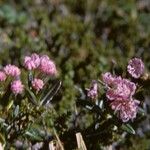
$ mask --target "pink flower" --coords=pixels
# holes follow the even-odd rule
[[[105,72],[107,73],[102,74],[102,78],[105,83],[105,84],[110,85],[111,85],[115,78],[110,72]]]
[[[93,99],[93,100],[97,98],[98,94],[98,85],[96,81],[93,81],[92,84],[91,88],[88,90],[87,96],[92,99]]]
[[[30,56],[32,57],[26,56],[24,59],[24,65],[26,69],[30,70],[38,68],[40,64],[40,59],[39,55],[38,55],[35,53],[34,53]]]
[[[136,116],[138,110],[138,106],[140,102],[138,100],[134,100],[130,99],[132,100],[116,100],[112,101],[110,105],[113,111],[114,110],[116,112],[120,119],[122,119],[123,122],[126,122],[130,120],[130,119],[132,120],[137,117]]]
[[[40,60],[41,60],[40,63],[40,67],[39,67],[42,72],[47,74],[50,75],[56,75],[57,73],[56,67],[54,62],[52,60],[51,61],[47,55],[43,55],[45,56],[42,56]]]
[[[5,81],[6,79],[6,74],[2,71],[0,71],[0,81]]]
[[[103,80],[106,84],[108,88],[106,94],[106,95],[109,100],[122,99],[130,99],[134,94],[136,89],[136,85],[132,82],[127,79],[123,79],[119,76],[120,77],[114,77],[110,74],[104,74],[103,76]]]
[[[35,78],[32,82],[32,87],[37,91],[41,90],[43,88],[44,84],[42,80],[40,79]]]
[[[4,68],[4,72],[8,75],[12,76],[13,77],[18,77],[21,73],[20,69],[16,66],[14,65],[8,64],[10,65],[6,65]]]
[[[106,94],[107,98],[111,100],[120,99],[128,99],[133,96],[133,93],[134,95],[136,89],[136,85],[132,82],[126,79],[115,78],[117,79],[112,83],[112,87],[108,89]]]
[[[144,72],[144,64],[141,59],[138,58],[134,58],[130,60],[127,67],[127,70],[131,76],[135,78],[139,78]]]
[[[11,89],[12,91],[15,95],[20,94],[23,92],[24,86],[20,80],[16,80],[12,82],[11,85]]]

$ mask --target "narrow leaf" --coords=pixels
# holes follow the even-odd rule
[[[1,142],[3,146],[4,145],[6,141],[5,140],[4,134],[3,136],[0,132],[0,144]]]
[[[26,89],[28,96],[29,100],[35,105],[38,106],[37,100],[36,97],[32,91],[27,88]]]
[[[17,117],[19,113],[19,106],[18,104],[15,108],[14,113],[14,117]]]
[[[34,133],[28,132],[26,132],[25,135],[29,136],[32,140],[41,141],[42,140],[41,137],[38,136],[33,134]]]
[[[57,83],[53,86],[42,100],[40,104],[40,105],[44,105],[48,103],[49,103],[49,100],[50,102],[57,93],[61,86],[61,81],[57,81]]]
[[[123,124],[122,127],[123,130],[129,132],[127,133],[135,134],[135,131],[130,124]]]

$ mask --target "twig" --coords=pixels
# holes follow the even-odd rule
[[[60,150],[64,150],[63,146],[57,134],[55,129],[52,130],[54,130],[54,134],[55,134],[57,140],[60,147]]]
[[[87,150],[85,143],[80,132],[78,133],[76,133],[76,137],[77,141],[78,149],[85,150]]]

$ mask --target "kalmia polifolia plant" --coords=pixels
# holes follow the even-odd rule
[[[19,137],[30,138],[35,136],[35,139],[38,139],[34,134],[30,132],[32,126],[38,119],[42,118],[42,120],[44,125],[44,117],[42,117],[44,113],[47,113],[49,107],[51,107],[51,101],[54,96],[58,91],[61,85],[60,81],[56,79],[58,74],[55,63],[46,55],[41,56],[35,53],[30,56],[25,56],[23,62],[23,67],[21,68],[11,64],[9,64],[1,68],[0,75],[0,82],[1,86],[0,97],[0,125],[1,133],[0,135],[2,143],[8,149]],[[44,133],[43,137],[47,135],[49,133]]]
[[[123,134],[125,131],[130,133],[135,134],[135,130],[133,129],[132,124],[143,116],[142,105],[142,100],[138,99],[137,93],[142,90],[142,86],[141,81],[144,75],[144,64],[141,59],[137,58],[133,58],[128,63],[126,71],[124,73],[120,74],[115,73],[115,68],[112,73],[110,72],[102,73],[101,78],[97,80],[93,80],[90,87],[85,92],[81,91],[82,96],[77,100],[77,106],[83,106],[87,109],[94,114],[93,124],[86,129],[85,137],[86,136],[90,139],[95,141],[92,142],[100,141],[101,144],[108,145],[112,143],[112,141],[118,141],[115,138]]]

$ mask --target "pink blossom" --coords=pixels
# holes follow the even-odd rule
[[[111,100],[120,99],[128,99],[133,96],[133,93],[134,95],[136,89],[136,85],[132,82],[126,79],[115,78],[117,79],[112,83],[112,87],[108,89],[106,94],[107,98]]]
[[[4,68],[4,72],[8,75],[12,76],[13,77],[18,77],[21,73],[20,69],[16,66],[14,65],[8,64],[10,65],[6,65]]]
[[[0,71],[0,81],[5,81],[6,79],[6,74],[2,71]]]
[[[87,96],[92,99],[96,99],[98,95],[98,85],[96,81],[93,81],[92,84],[91,88],[88,90]]]
[[[32,82],[32,87],[37,91],[41,90],[43,88],[44,84],[42,80],[40,79],[35,78]]]
[[[50,75],[56,75],[57,72],[55,64],[52,60],[51,61],[47,55],[43,55],[45,56],[42,56],[40,60],[41,60],[40,63],[40,67],[39,67],[42,72],[47,74]]]
[[[134,94],[136,89],[136,85],[132,82],[127,79],[123,79],[119,76],[120,77],[114,77],[110,74],[105,74],[103,77],[103,79],[106,84],[108,88],[106,94],[106,95],[109,100],[122,99],[130,99]]]
[[[30,56],[32,57],[26,56],[24,59],[24,65],[26,69],[30,70],[38,68],[40,64],[40,59],[39,55],[38,55],[35,53],[34,53]]]
[[[138,100],[134,100],[130,99],[132,100],[116,100],[112,101],[110,105],[112,109],[113,110],[114,110],[122,121],[125,122],[129,121],[130,119],[132,120],[137,117],[136,116],[138,110],[138,106],[140,102]]]
[[[130,60],[127,67],[127,70],[131,76],[135,78],[139,78],[144,72],[144,64],[141,59],[138,58],[134,58]]]
[[[11,85],[11,89],[12,91],[15,95],[20,94],[23,92],[24,86],[20,80],[16,80],[12,82]]]
[[[102,78],[105,83],[105,84],[110,85],[112,85],[110,84],[114,81],[115,77],[109,72],[105,72],[107,73],[102,74]]]

